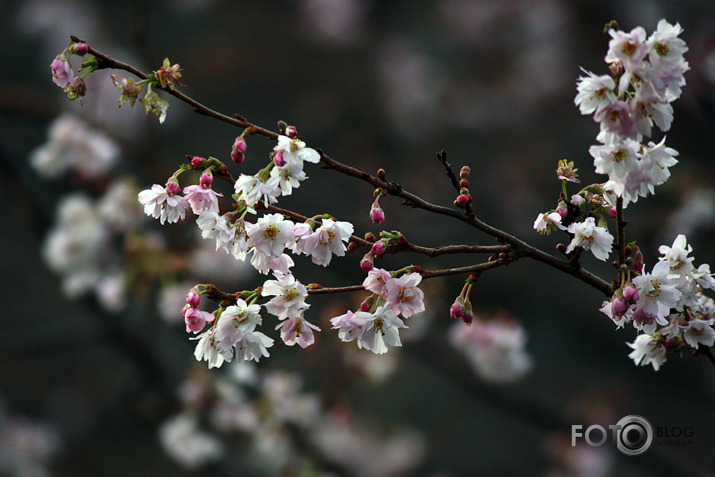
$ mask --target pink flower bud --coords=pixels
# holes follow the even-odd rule
[[[196,307],[200,304],[201,298],[199,293],[198,293],[193,289],[187,294],[186,299],[187,304],[191,306],[192,307]]]
[[[384,254],[386,249],[386,247],[385,243],[381,240],[375,243],[374,243],[371,249],[370,253],[374,256],[380,256]]]
[[[276,167],[281,167],[285,165],[285,160],[282,151],[278,151],[275,155],[274,154],[273,161]]]
[[[457,205],[461,207],[465,207],[469,202],[469,198],[467,195],[461,194],[456,198]]]
[[[617,211],[615,206],[608,210],[608,214],[610,217],[615,219],[617,215]]]
[[[360,266],[363,271],[368,272],[374,268],[374,264],[373,263],[374,257],[369,253],[363,257],[363,258],[360,263]]]
[[[297,131],[296,127],[291,125],[292,126],[288,126],[285,131],[285,135],[289,137],[289,138],[293,138],[297,137]]]
[[[471,170],[469,167],[470,166],[463,166],[460,171],[460,179],[468,179],[468,178],[470,174]]]
[[[465,311],[463,304],[458,302],[459,300],[458,298],[458,300],[454,302],[450,308],[450,317],[453,319],[461,318],[464,315]]]
[[[568,212],[566,205],[564,202],[559,202],[556,211],[562,218],[562,219],[565,218]]]
[[[233,150],[238,151],[242,153],[245,153],[247,149],[247,144],[242,134],[241,136],[237,137],[233,145]]]
[[[166,190],[169,195],[174,195],[179,194],[181,190],[176,180],[170,180],[166,185]]]
[[[623,291],[623,296],[626,301],[631,304],[636,303],[639,299],[639,294],[636,288],[631,285],[627,285]]]
[[[614,316],[621,316],[627,311],[629,307],[625,300],[617,298],[612,301],[611,306],[611,311]]]
[[[200,178],[200,186],[204,188],[209,188],[211,185],[213,181],[213,177],[211,172],[207,170],[202,173],[202,174]]]
[[[85,43],[75,43],[72,47],[72,52],[80,56],[83,56],[87,54],[89,48],[87,44]]]
[[[204,160],[204,159],[198,156],[194,156],[191,160],[191,164],[193,168],[200,168]]]
[[[375,295],[372,295],[366,299],[361,303],[360,307],[360,311],[367,312],[369,312],[375,301]]]
[[[240,151],[236,150],[232,150],[231,154],[231,158],[234,163],[239,164],[239,165],[243,163],[245,159],[245,155]]]
[[[383,210],[378,206],[379,207],[373,208],[371,209],[370,214],[370,219],[375,223],[382,223],[385,219],[385,215]]]
[[[471,325],[473,321],[473,314],[469,311],[465,310],[465,311],[461,317],[463,322],[467,325]]]

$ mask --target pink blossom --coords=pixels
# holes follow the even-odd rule
[[[339,338],[345,342],[350,342],[361,336],[368,321],[372,320],[373,316],[366,311],[359,311],[357,312],[347,311],[347,313],[330,319],[332,325],[332,329],[339,329]]]
[[[51,68],[53,79],[53,81],[58,87],[63,88],[67,87],[74,79],[74,73],[67,59],[62,56],[58,56],[52,61]]]
[[[186,310],[184,315],[187,333],[193,333],[195,334],[203,330],[207,322],[211,322],[214,320],[215,316],[211,313],[199,310],[196,308],[191,307]]]
[[[161,225],[166,222],[173,223],[184,219],[186,211],[190,205],[183,196],[176,195],[171,193],[169,184],[166,188],[154,183],[151,189],[141,191],[138,195],[139,202],[144,205],[144,210],[147,215],[160,219]]]
[[[223,195],[214,191],[207,185],[205,183],[211,181],[208,179],[204,179],[205,174],[201,175],[205,185],[200,184],[188,186],[183,189],[184,196],[190,205],[194,214],[199,215],[205,211],[210,211],[219,212],[218,197]]]
[[[288,319],[277,325],[275,329],[281,331],[281,338],[287,346],[292,346],[297,343],[302,349],[314,343],[315,340],[313,330],[320,331],[320,328],[310,323],[302,317],[298,317]]]
[[[402,314],[406,318],[416,313],[419,313],[425,310],[423,299],[424,299],[424,292],[416,286],[422,281],[422,276],[418,273],[409,273],[395,279],[391,279],[386,282],[387,298],[387,304],[396,315]]]
[[[392,280],[390,273],[383,269],[378,268],[374,268],[369,271],[366,279],[364,280],[363,285],[365,289],[378,295],[384,298],[387,298],[387,290],[386,285],[388,281]]]

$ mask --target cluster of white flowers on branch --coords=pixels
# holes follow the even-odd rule
[[[672,123],[672,102],[680,95],[688,65],[682,57],[687,48],[679,36],[681,29],[662,20],[650,38],[640,26],[629,33],[610,28],[611,41],[606,59],[612,74],[599,77],[591,73],[579,79],[576,103],[583,114],[592,114],[601,127],[597,139],[602,145],[590,148],[596,172],[609,175],[607,183],[590,185],[569,197],[566,184],[580,182],[573,162],[561,160],[556,173],[562,186],[557,208],[539,215],[533,227],[542,234],[559,228],[569,235],[569,244],[557,247],[566,258],[558,258],[480,220],[474,211],[469,186],[470,169],[465,166],[457,174],[443,151],[436,155],[457,194],[452,207],[431,203],[388,180],[383,168],[374,175],[338,161],[300,140],[296,127],[279,121],[277,132],[262,128],[237,115],[230,117],[210,109],[176,89],[183,70],[165,58],[162,68],[148,74],[99,52],[76,37],[52,65],[53,79],[73,99],[85,93],[69,82],[75,78],[68,61],[73,54],[88,56],[82,63],[83,77],[96,70],[111,68],[133,73],[139,81],[112,75],[112,80],[121,93],[119,102],[129,101],[132,107],[146,84],[147,94],[140,101],[163,122],[169,105],[154,90],[162,91],[192,106],[196,112],[241,128],[240,134],[230,143],[231,162],[245,168],[250,137],[262,136],[275,143],[266,165],[253,174],[241,173],[235,180],[227,164],[213,157],[190,156],[163,185],[157,183],[137,195],[146,213],[164,224],[185,221],[191,210],[203,238],[215,241],[215,247],[241,261],[247,260],[261,274],[274,276],[255,289],[226,293],[209,284],[198,284],[189,291],[183,313],[187,332],[197,335],[196,358],[216,368],[226,361],[257,360],[268,355],[274,340],[259,330],[262,309],[277,318],[280,336],[285,345],[311,346],[318,327],[305,318],[308,295],[362,290],[371,292],[356,312],[349,311],[330,320],[340,339],[379,354],[401,344],[399,330],[406,327],[404,319],[425,310],[420,281],[442,275],[468,275],[465,285],[448,313],[470,325],[475,319],[469,293],[482,272],[528,257],[573,276],[611,297],[608,313],[620,324],[631,319],[645,332],[655,332],[654,323],[666,326],[669,309],[677,309],[677,326],[664,333],[672,338],[682,331],[683,341],[715,360],[701,345],[711,346],[712,308],[700,292],[714,281],[707,266],[680,274],[654,269],[653,276],[643,273],[635,243],[625,244],[623,209],[667,180],[677,152],[664,146],[664,142],[641,144],[643,137],[651,135],[653,123],[666,132]],[[374,189],[369,215],[374,224],[386,220],[379,202],[385,195],[402,198],[405,204],[437,215],[459,220],[497,240],[497,245],[449,245],[430,249],[410,243],[400,231],[383,231],[378,239],[372,232],[357,238],[353,225],[325,213],[309,217],[276,207],[280,197],[291,195],[307,178],[307,162],[369,183]],[[359,263],[367,276],[361,285],[329,288],[313,283],[305,285],[293,275],[294,256],[307,255],[315,265],[328,267],[333,259],[362,247],[370,248]],[[414,265],[391,271],[374,266],[386,253],[413,252],[429,256],[451,253],[488,254],[487,261],[457,268],[430,270]],[[607,260],[615,244],[620,278],[613,285],[589,272],[579,263],[583,251],[591,251],[598,260]],[[213,190],[214,177],[233,185],[232,210],[220,211],[219,194]],[[200,173],[198,184],[181,187],[178,178],[187,171]],[[651,352],[644,361],[640,336],[633,357],[639,363],[656,362]],[[198,310],[203,295],[219,304],[213,312]],[[608,217],[615,219],[616,238],[608,232]],[[684,250],[684,239],[678,238],[672,249]],[[675,261],[667,253],[661,264]]]
[[[642,144],[643,138],[651,135],[653,123],[664,132],[669,131],[673,118],[672,102],[679,97],[689,66],[683,55],[689,50],[680,36],[682,28],[662,20],[649,38],[640,26],[628,33],[612,28],[608,29],[611,39],[605,59],[611,74],[598,76],[589,72],[578,80],[575,102],[582,114],[592,114],[601,128],[596,138],[602,145],[590,147],[596,173],[609,175],[606,183],[589,185],[568,199],[566,183],[580,183],[572,163],[561,160],[557,173],[564,187],[556,209],[539,215],[533,227],[541,233],[549,233],[556,228],[569,231],[573,239],[564,252],[571,255],[589,249],[599,260],[607,260],[615,238],[609,233],[607,217],[616,218],[619,278],[614,284],[612,296],[600,309],[620,327],[631,321],[640,334],[631,346],[634,350],[629,356],[639,365],[652,364],[656,371],[665,360],[667,349],[701,351],[713,360],[709,348],[715,341],[714,318],[715,302],[702,294],[703,289],[714,289],[715,281],[706,263],[695,269],[687,255],[692,251],[684,235],[679,235],[671,247],[661,246],[658,251],[663,255],[650,273],[645,272],[642,253],[634,241],[626,245],[623,212],[628,204],[655,192],[655,187],[666,182],[670,176],[669,168],[677,164],[677,151],[665,146],[665,137],[658,143]]]

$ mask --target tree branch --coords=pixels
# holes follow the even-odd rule
[[[612,290],[610,284],[584,269],[579,265],[560,260],[499,229],[491,226],[477,218],[474,214],[464,214],[458,210],[431,203],[403,189],[398,183],[386,181],[360,170],[336,161],[318,149],[323,167],[328,168],[359,179],[377,187],[383,188],[390,194],[404,199],[407,204],[437,214],[457,219],[497,239],[500,243],[511,245],[515,253],[514,260],[523,257],[529,257],[577,278],[609,296]],[[179,91],[167,87],[155,86],[193,107],[196,112],[242,128],[250,128],[252,133],[261,135],[273,140],[277,139],[278,133],[254,125],[241,116],[230,117],[211,109]],[[148,79],[149,75],[125,63],[119,61],[89,46],[88,52],[97,58],[99,69],[111,68],[127,71],[142,79]],[[72,41],[87,43],[72,35]],[[353,237],[362,244],[363,239]],[[444,163],[446,168],[446,156]]]

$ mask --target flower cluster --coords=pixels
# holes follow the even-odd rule
[[[593,114],[594,120],[600,124],[600,132],[596,139],[602,144],[591,147],[589,152],[593,156],[596,172],[608,175],[609,180],[604,186],[605,190],[624,199],[624,205],[653,193],[655,187],[664,183],[670,176],[669,168],[677,163],[677,151],[665,146],[665,137],[658,143],[642,143],[644,137],[650,137],[654,123],[663,132],[669,131],[673,118],[673,110],[671,103],[681,95],[681,88],[685,84],[684,73],[690,69],[683,56],[688,49],[683,40],[679,38],[682,28],[661,20],[650,37],[646,38],[645,30],[639,26],[628,33],[613,29],[609,31],[611,39],[605,60],[609,65],[612,74],[597,76],[590,72],[579,79],[575,102],[583,115]]]
[[[280,475],[293,470],[299,457],[303,461],[313,458],[331,463],[331,467],[360,475],[404,475],[417,467],[424,455],[424,437],[416,431],[405,428],[384,428],[368,421],[369,425],[345,402],[329,407],[315,394],[305,389],[300,375],[277,370],[258,370],[253,363],[235,363],[221,372],[185,379],[180,388],[179,398],[181,406],[180,412],[164,421],[159,430],[160,443],[170,457],[185,469],[194,470],[207,466],[227,453],[227,444],[238,439],[243,443],[236,450],[243,470],[253,475]],[[294,434],[297,429],[310,444],[313,451],[307,456],[301,443],[296,444]]]
[[[288,127],[285,135],[279,135],[269,165],[253,176],[243,174],[234,182],[236,210],[221,215],[218,199],[221,195],[212,189],[214,172],[225,175],[225,165],[215,158],[193,157],[168,180],[165,187],[157,184],[138,194],[139,202],[144,206],[146,214],[159,219],[162,224],[183,220],[189,208],[197,217],[196,222],[203,238],[215,241],[216,250],[221,249],[243,262],[251,254],[250,264],[261,274],[273,273],[277,280],[267,280],[261,288],[248,293],[245,300],[238,297],[235,305],[209,313],[198,310],[197,306],[201,291],[193,290],[183,311],[187,332],[198,333],[203,331],[207,323],[212,323],[211,327],[199,335],[195,355],[197,359],[208,361],[209,367],[219,367],[225,361],[256,360],[269,354],[267,350],[273,345],[273,339],[254,329],[261,324],[259,298],[274,297],[264,305],[266,310],[282,321],[276,328],[285,344],[306,347],[314,342],[313,330],[320,330],[302,316],[309,306],[305,301],[307,290],[290,272],[294,262],[287,252],[309,256],[315,265],[328,266],[334,256],[344,256],[354,227],[349,223],[336,220],[326,214],[295,223],[279,213],[268,213],[249,221],[246,214],[256,215],[256,205],[266,207],[276,202],[279,195],[288,195],[307,177],[303,171],[304,162],[318,163],[320,155],[297,138],[295,127]],[[199,184],[180,188],[178,178],[184,171],[202,169]],[[232,157],[241,152],[241,163],[246,149],[245,138],[248,129],[234,142]]]
[[[43,145],[34,150],[30,158],[31,165],[44,177],[50,179],[58,179],[69,171],[80,177],[89,178],[96,178],[109,172],[118,162],[120,151],[116,143],[105,134],[91,127],[86,123],[72,114],[65,113],[54,121],[50,127],[48,141]]]
[[[85,56],[89,50],[88,44],[72,42],[67,48],[53,60],[50,66],[53,82],[67,93],[68,99],[73,100],[83,97],[86,92],[86,87],[84,79],[87,75],[94,71],[96,64],[93,63],[94,58],[90,57],[87,61],[83,62],[80,71],[85,70],[79,75],[75,75],[70,62],[71,57],[74,55]]]
[[[656,370],[666,361],[666,350],[698,349],[700,345],[712,346],[715,341],[715,301],[703,294],[703,289],[715,289],[715,280],[707,263],[695,268],[693,258],[688,255],[693,251],[684,235],[678,235],[671,247],[663,245],[658,249],[662,256],[650,272],[645,272],[642,263],[635,261],[633,269],[624,275],[621,286],[610,300],[604,302],[600,310],[621,327],[630,322],[641,333],[630,346],[634,351],[629,355],[638,365],[652,364]]]
[[[63,288],[66,296],[77,297],[93,291],[103,308],[113,312],[121,310],[125,305],[125,270],[126,264],[119,259],[121,251],[117,249],[117,244],[124,245],[131,231],[145,219],[134,200],[136,190],[130,181],[116,180],[98,201],[94,201],[85,195],[78,193],[65,198],[59,205],[57,212],[57,221],[45,240],[43,254],[45,260],[51,269],[63,277]]]
[[[571,241],[564,251],[568,254],[583,250],[590,250],[597,259],[605,261],[611,252],[614,238],[608,230],[604,214],[611,215],[611,207],[602,195],[594,194],[594,190],[601,192],[604,190],[599,186],[592,186],[585,188],[577,194],[573,195],[570,200],[566,200],[565,183],[570,182],[579,183],[573,163],[561,160],[556,173],[563,185],[563,191],[556,209],[545,213],[540,213],[534,223],[533,228],[541,234],[549,234],[554,230],[558,229],[568,232]]]
[[[525,350],[526,336],[523,328],[513,320],[504,316],[500,316],[489,319],[477,317],[468,327],[458,323],[452,326],[449,332],[449,341],[456,349],[464,354],[478,376],[487,381],[494,383],[503,383],[514,382],[523,376],[531,367],[531,359]]]
[[[421,281],[421,275],[415,272],[402,274],[399,278],[384,269],[372,268],[363,283],[364,288],[373,294],[364,301],[360,310],[355,312],[349,311],[344,314],[331,319],[332,328],[339,330],[339,337],[343,342],[357,341],[358,347],[367,349],[376,354],[382,354],[387,352],[389,346],[401,346],[399,328],[406,328],[404,321],[400,319],[399,315],[408,318],[414,314],[424,311],[424,293],[417,286]]]

